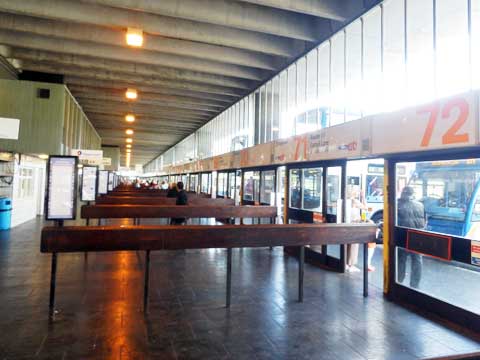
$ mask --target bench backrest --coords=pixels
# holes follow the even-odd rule
[[[147,197],[125,196],[103,196],[96,199],[96,204],[126,204],[149,205],[175,205],[176,201],[176,198],[158,197]],[[189,204],[194,205],[199,205],[208,206],[212,205],[223,206],[231,206],[235,205],[235,201],[233,199],[229,199],[215,198],[215,199],[197,196],[193,197],[188,195],[188,200]]]
[[[219,206],[215,205],[209,206],[185,205],[187,206],[167,205],[112,205],[106,204],[104,205],[84,205],[81,209],[81,217],[85,219],[100,218],[98,219],[121,218],[218,218],[222,219],[231,218],[273,218],[277,216],[277,211],[276,207],[270,206]]]
[[[286,224],[282,225],[227,225],[221,226],[197,225],[175,226],[128,226],[120,227],[116,226],[94,227],[79,226],[73,227],[43,227],[41,238],[41,252],[121,251],[126,250],[167,250],[205,248],[265,247],[270,246],[288,246],[367,243],[375,241],[376,226],[372,224]]]

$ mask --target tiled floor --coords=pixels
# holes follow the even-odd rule
[[[142,313],[143,270],[144,253],[116,253],[90,254],[86,263],[83,254],[64,254],[59,256],[57,295],[58,314],[51,324],[48,320],[48,303],[50,256],[39,253],[40,221],[33,221],[7,232],[0,232],[0,359],[278,359],[410,359],[480,350],[480,343],[385,300],[379,288],[372,286],[369,299],[362,298],[361,277],[332,273],[307,265],[305,271],[305,303],[297,303],[297,262],[283,253],[282,249],[234,250],[232,307],[228,310],[224,307],[225,293],[225,250],[152,253],[150,312],[147,318]]]

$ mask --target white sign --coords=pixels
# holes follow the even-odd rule
[[[102,160],[102,164],[105,166],[111,166],[112,160],[112,159],[108,157],[104,157]]]
[[[102,171],[99,171],[98,192],[100,194],[107,194],[108,190],[108,171],[104,170],[100,170]]]
[[[5,139],[18,140],[19,132],[20,120],[18,119],[8,118],[4,118],[0,117],[0,138]]]
[[[112,191],[114,187],[114,174],[113,172],[109,172],[108,175],[108,191]]]
[[[87,166],[83,166],[82,180],[81,197],[81,201],[95,201],[96,196],[97,174],[97,167]]]
[[[72,149],[71,151],[71,155],[76,156],[78,156],[80,163],[84,164],[85,165],[93,165],[98,166],[103,164],[103,151],[101,150],[94,150],[76,149]]]
[[[60,220],[75,219],[76,215],[76,190],[77,168],[78,159],[76,157],[58,156],[50,156],[48,164],[48,188],[47,209],[46,216],[47,220]]]
[[[372,154],[394,153],[398,152],[430,150],[444,148],[474,145],[476,141],[475,111],[473,94],[469,93],[441,100],[428,104],[389,114],[384,114],[374,117],[371,123],[372,131]]]

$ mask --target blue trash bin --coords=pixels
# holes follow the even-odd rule
[[[12,202],[10,198],[6,197],[0,197],[0,230],[6,230],[10,229],[11,223]]]

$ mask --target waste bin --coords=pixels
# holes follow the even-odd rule
[[[6,230],[10,229],[11,224],[11,220],[12,204],[11,199],[7,197],[0,197],[0,230]]]

